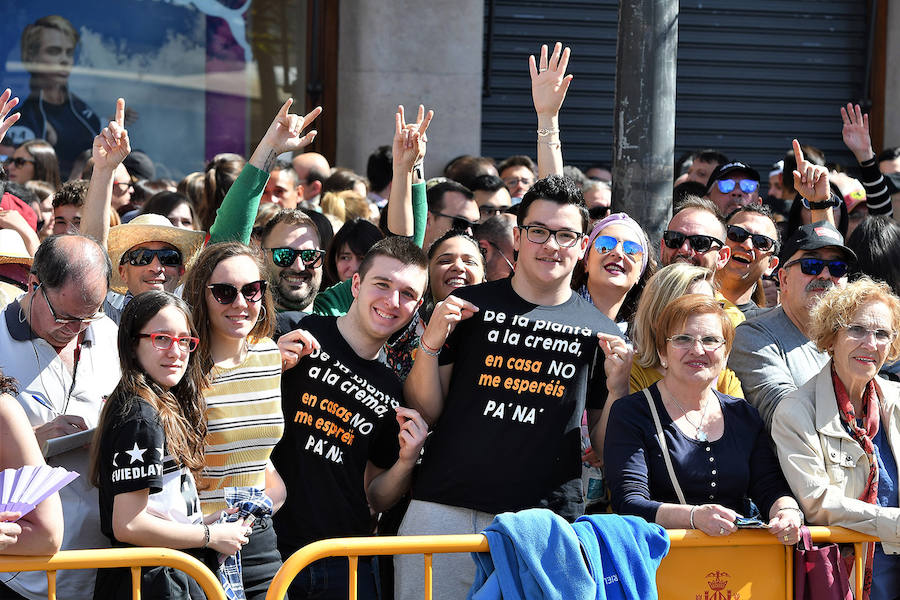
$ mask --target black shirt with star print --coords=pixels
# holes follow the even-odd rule
[[[109,415],[99,433],[99,500],[101,529],[113,546],[129,546],[115,538],[112,526],[113,504],[116,495],[142,490],[149,490],[146,512],[153,516],[178,523],[199,524],[202,518],[196,487],[190,471],[175,460],[167,451],[165,434],[157,413],[151,405],[139,397],[128,397],[116,390],[108,401]],[[142,596],[156,598],[189,598],[186,575],[173,569],[162,567],[142,569]],[[127,597],[131,598],[129,570],[125,569],[99,569],[94,598],[119,598],[127,590]]]

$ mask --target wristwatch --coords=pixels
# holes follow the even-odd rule
[[[809,202],[806,198],[801,196],[801,200],[803,207],[809,210],[822,210],[840,206],[843,201],[840,197],[833,193],[832,192],[827,200],[820,202]]]

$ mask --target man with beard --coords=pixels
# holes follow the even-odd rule
[[[730,257],[731,251],[725,243],[725,225],[722,217],[716,206],[709,200],[689,195],[674,214],[663,234],[660,249],[661,264],[665,266],[679,261],[707,268],[714,273],[725,266]]]
[[[798,388],[819,372],[829,360],[829,353],[819,350],[809,336],[810,310],[824,292],[834,286],[844,287],[847,283],[847,275],[851,265],[856,259],[855,253],[844,245],[842,236],[831,223],[820,221],[800,227],[786,243],[781,255],[783,266],[779,272],[782,304],[738,327],[728,365],[740,378],[746,399],[757,408],[770,430],[772,415],[776,406],[788,393]]]
[[[266,256],[267,276],[275,305],[278,311],[296,310],[301,311],[310,306],[319,290],[322,278],[322,268],[325,251],[320,248],[320,240],[318,231],[312,220],[300,210],[293,209],[279,211],[265,226],[261,235],[261,246]]]

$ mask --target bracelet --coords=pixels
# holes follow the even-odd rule
[[[441,348],[434,349],[428,346],[424,341],[424,339],[420,338],[419,343],[420,348],[426,355],[437,358],[441,352]]]
[[[560,149],[561,145],[559,141],[552,141],[538,140],[539,145],[540,144],[544,144],[552,148]]]
[[[200,549],[206,549],[210,541],[210,529],[208,525],[202,522],[204,529],[204,541]]]
[[[537,134],[542,137],[549,136],[554,134],[558,134],[560,130],[558,128],[554,129],[542,128],[536,130]]]
[[[694,511],[699,507],[695,505],[691,508],[690,515],[690,523],[691,529],[696,529],[695,525],[694,524]]]
[[[800,516],[801,520],[801,522],[804,522],[804,514],[802,510],[798,508],[794,507],[784,507],[784,508],[777,509],[776,514],[786,510],[792,511],[796,511]]]
[[[412,175],[420,181],[425,181],[424,174],[424,168],[422,162],[418,162],[413,166]]]

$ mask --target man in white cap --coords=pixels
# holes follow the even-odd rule
[[[172,226],[166,217],[153,214],[142,214],[127,223],[110,228],[107,246],[110,258],[114,266],[111,283],[112,290],[104,304],[104,312],[118,324],[124,307],[132,297],[143,292],[154,290],[174,292],[185,272],[185,268],[202,247],[205,236],[203,232],[186,230]]]

